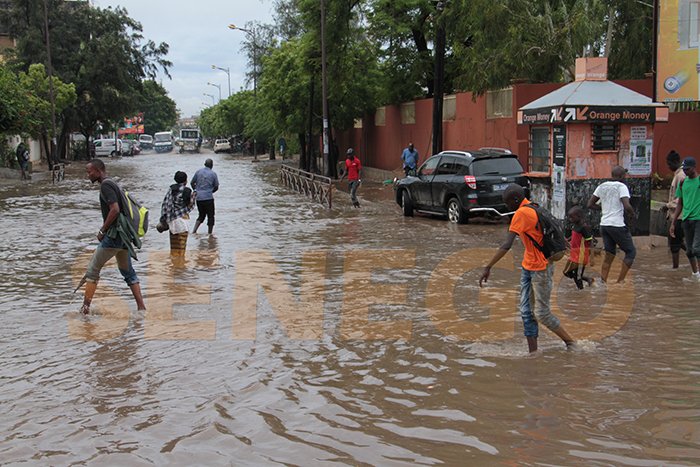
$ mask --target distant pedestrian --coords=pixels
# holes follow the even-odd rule
[[[409,143],[408,147],[403,150],[401,157],[403,164],[403,169],[405,173],[405,176],[411,175],[415,175],[417,167],[419,156],[418,151],[414,147],[414,143]]]
[[[196,191],[196,203],[199,214],[192,232],[196,233],[200,225],[207,219],[208,233],[212,235],[215,222],[215,206],[213,193],[219,190],[219,183],[217,174],[213,170],[213,159],[205,159],[204,167],[199,169],[194,175],[191,182],[192,189]]]
[[[21,173],[21,179],[24,180],[29,179],[29,163],[30,157],[29,152],[24,142],[20,142],[16,149],[16,157]]]
[[[116,256],[117,264],[119,270],[126,283],[130,288],[139,310],[146,310],[141,291],[139,279],[132,265],[130,253],[130,245],[126,244],[120,231],[124,232],[120,224],[125,217],[120,215],[125,208],[121,189],[117,183],[107,177],[105,164],[99,159],[94,159],[86,164],[86,172],[91,183],[100,182],[100,205],[103,219],[103,223],[97,234],[99,244],[92,257],[85,276],[86,286],[81,313],[89,314],[91,302],[96,290],[101,270],[108,260]]]
[[[484,270],[479,282],[480,287],[489,280],[491,269],[511,248],[517,235],[525,247],[520,284],[520,311],[524,326],[524,332],[530,353],[536,351],[539,328],[538,323],[543,324],[564,341],[567,347],[574,345],[574,341],[562,325],[557,317],[551,313],[550,303],[553,284],[552,273],[554,267],[534,243],[543,244],[543,234],[540,228],[537,212],[527,205],[531,203],[525,196],[524,190],[520,185],[510,184],[503,194],[503,200],[509,211],[515,211],[505,240]]]
[[[342,180],[346,175],[348,179],[351,198],[354,207],[360,207],[360,205],[356,194],[361,182],[362,166],[360,160],[356,157],[352,148],[349,148],[346,152],[345,168],[339,180]]]
[[[593,236],[588,225],[584,223],[584,214],[583,209],[579,206],[574,206],[569,211],[567,215],[568,219],[572,226],[570,245],[570,254],[563,273],[567,277],[573,279],[578,289],[583,289],[583,281],[590,286],[595,282],[592,278],[584,276],[585,268],[588,265],[593,266],[593,259],[590,253],[593,240]]]
[[[623,282],[636,257],[636,250],[630,230],[625,221],[625,212],[631,220],[636,218],[635,212],[630,203],[630,193],[628,188],[622,181],[626,177],[627,170],[620,166],[612,168],[612,181],[606,181],[597,187],[588,202],[588,209],[602,209],[602,215],[600,225],[600,231],[603,241],[606,254],[601,270],[601,277],[603,282],[607,282],[610,268],[615,257],[618,245],[625,255],[617,283]]]
[[[686,177],[685,173],[681,167],[681,161],[680,156],[675,150],[671,150],[667,156],[667,165],[674,173],[669,192],[669,199],[666,205],[666,215],[669,222],[670,223],[678,203],[677,191],[680,184]],[[679,268],[679,258],[681,249],[685,250],[684,235],[681,218],[675,220],[675,236],[668,235],[668,242],[672,257],[672,265],[673,269]]]
[[[686,243],[686,254],[689,260],[692,271],[691,280],[700,282],[700,274],[698,263],[700,260],[700,179],[697,174],[696,160],[692,157],[686,157],[681,166],[686,176],[686,178],[680,183],[676,193],[678,202],[672,218],[669,234],[673,237],[677,236],[676,227],[676,220],[682,215],[682,227],[684,232]]]
[[[189,212],[193,209],[196,196],[191,189],[186,186],[187,180],[187,174],[181,171],[177,171],[174,176],[175,183],[170,186],[162,202],[160,220],[161,225],[167,225],[170,235],[170,240],[171,254],[175,254],[184,255],[188,236],[189,226],[187,221],[189,218]]]

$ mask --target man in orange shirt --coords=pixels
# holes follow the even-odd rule
[[[568,347],[572,346],[574,342],[572,338],[560,323],[559,319],[551,313],[550,303],[553,280],[552,275],[553,267],[533,242],[533,240],[541,244],[543,237],[542,233],[538,226],[538,218],[535,210],[525,206],[531,203],[525,197],[524,189],[520,185],[512,184],[504,192],[503,199],[509,210],[515,212],[511,222],[507,238],[486,267],[479,281],[480,288],[489,279],[491,268],[510,250],[516,236],[519,236],[525,248],[522,264],[520,299],[519,307],[524,326],[524,334],[527,340],[529,351],[533,352],[537,350],[538,322],[540,322],[561,338]]]

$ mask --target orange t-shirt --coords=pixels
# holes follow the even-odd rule
[[[522,264],[523,268],[530,271],[541,271],[547,268],[548,262],[541,251],[535,246],[529,236],[530,236],[537,242],[541,244],[543,236],[542,232],[537,228],[538,218],[535,210],[524,206],[530,203],[528,199],[524,199],[515,213],[510,224],[509,230],[519,236],[525,248],[525,252]]]

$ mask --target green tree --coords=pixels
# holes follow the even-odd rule
[[[165,131],[175,125],[178,116],[176,104],[169,96],[165,88],[153,80],[147,80],[143,82],[143,87],[138,107],[144,116],[144,129],[145,133],[152,135],[156,132],[161,131]]]
[[[22,120],[22,132],[42,141],[46,154],[50,154],[49,138],[53,137],[52,130],[52,109],[50,97],[50,82],[43,64],[31,64],[27,72],[19,73],[19,83],[24,92],[27,108]],[[75,87],[72,83],[68,84],[64,83],[54,75],[52,80],[56,115],[60,116],[64,110],[75,103],[76,99]]]
[[[127,11],[121,8],[111,9],[94,8],[85,2],[67,2],[60,0],[48,0],[52,58],[55,75],[65,82],[72,82],[76,85],[77,102],[65,111],[61,135],[64,139],[69,132],[78,129],[87,137],[93,135],[99,128],[110,129],[123,119],[137,111],[142,88],[142,79],[153,78],[161,68],[167,76],[171,63],[165,59],[169,47],[166,43],[156,44],[143,37],[141,24],[129,17]],[[31,63],[46,63],[46,47],[44,39],[43,0],[13,0],[12,8],[7,12],[12,36],[18,40],[12,63],[26,71]]]
[[[26,115],[28,111],[27,101],[24,97],[25,93],[19,82],[17,75],[10,70],[7,66],[0,65],[0,135],[18,133],[23,133],[22,126]]]

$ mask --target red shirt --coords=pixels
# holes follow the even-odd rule
[[[356,155],[352,160],[348,158],[345,162],[347,176],[349,181],[355,181],[359,180],[359,172],[362,167],[360,161]]]
[[[586,227],[574,227],[572,230],[570,243],[571,247],[570,252],[570,261],[573,263],[585,265],[589,264],[590,247],[592,240],[592,236]]]
[[[541,244],[543,238],[543,234],[538,228],[538,218],[536,210],[524,206],[531,203],[525,198],[512,218],[509,230],[519,236],[525,248],[524,257],[522,263],[523,268],[530,271],[541,271],[547,268],[548,262],[541,251],[535,246],[530,238],[531,237],[537,242]]]

